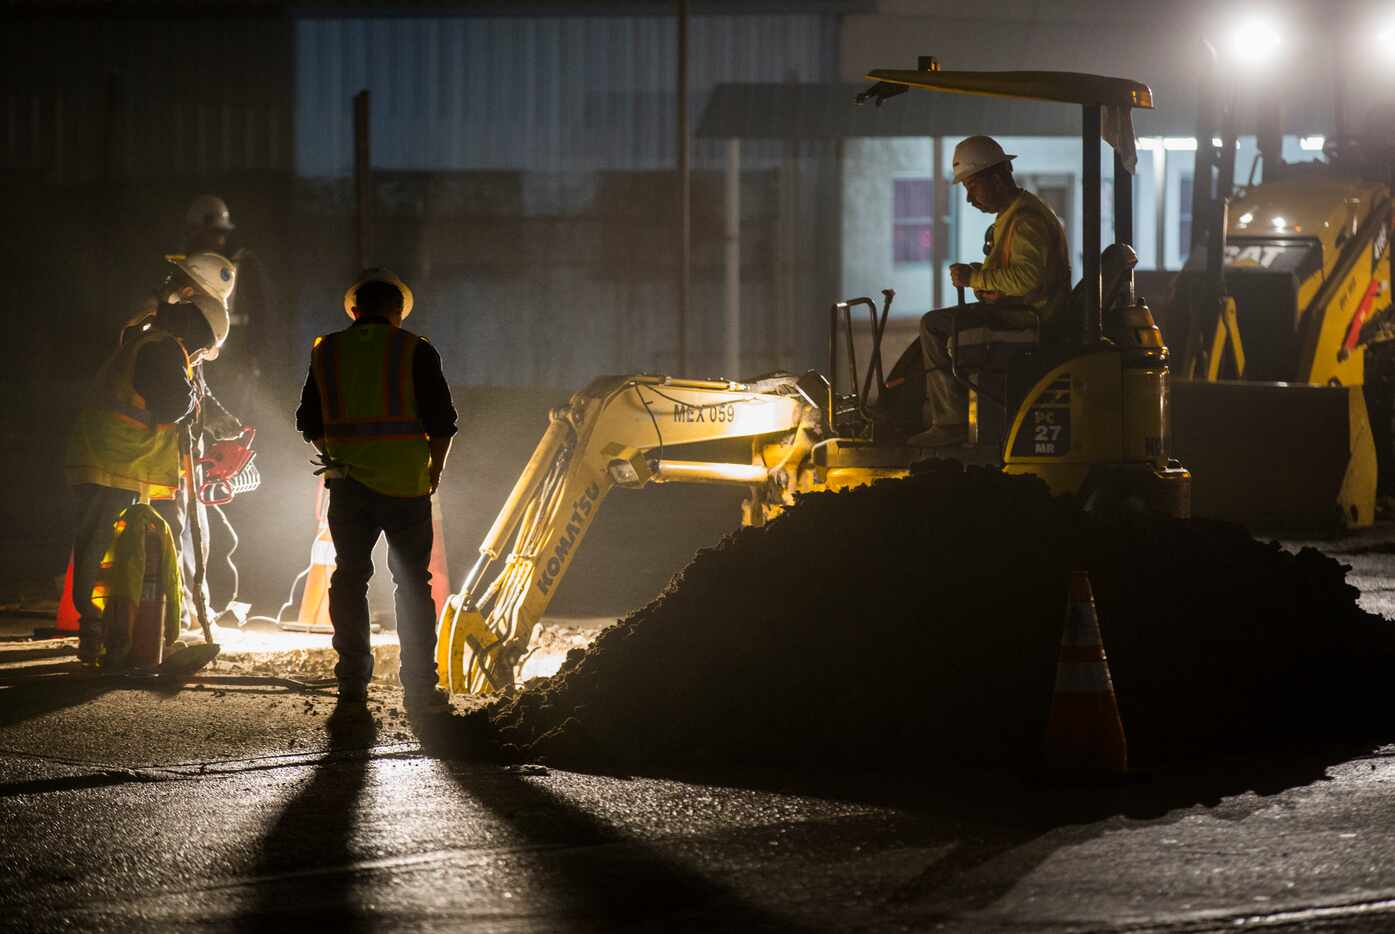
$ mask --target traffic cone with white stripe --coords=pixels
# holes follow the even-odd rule
[[[282,628],[313,632],[333,632],[329,612],[328,585],[335,566],[336,555],[328,524],[329,495],[322,484],[318,487],[315,510],[318,523],[316,536],[311,549],[311,559],[297,616],[295,623],[283,624]]]
[[[1059,653],[1055,692],[1046,733],[1045,754],[1047,765],[1053,769],[1121,775],[1127,772],[1127,745],[1098,624],[1088,573],[1076,570],[1072,576],[1070,595]]]

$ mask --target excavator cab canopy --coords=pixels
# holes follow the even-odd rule
[[[1071,72],[1045,71],[942,71],[934,57],[922,56],[916,69],[873,69],[864,76],[878,83],[856,97],[859,104],[872,100],[877,106],[911,88],[942,92],[1002,97],[1043,102],[1076,104],[1082,107],[1082,180],[1083,290],[1085,298],[1085,344],[1097,344],[1102,337],[1100,205],[1101,178],[1100,143],[1104,134],[1105,109],[1109,109],[1110,137],[1115,149],[1114,194],[1115,242],[1131,245],[1133,234],[1131,169],[1120,152],[1121,148],[1133,154],[1131,109],[1154,109],[1153,94],[1146,84],[1128,79]]]
[[[877,69],[867,72],[866,77],[891,85],[937,91],[1094,106],[1109,106],[1153,109],[1152,93],[1147,85],[1133,80],[1081,73],[1052,71],[942,71],[936,66],[921,70]]]

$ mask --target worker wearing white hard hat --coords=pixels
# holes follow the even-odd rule
[[[69,436],[64,462],[65,476],[73,488],[78,518],[73,550],[73,599],[79,614],[79,660],[94,664],[102,654],[101,611],[93,599],[99,569],[112,538],[116,516],[139,498],[172,502],[181,484],[180,437],[195,410],[190,362],[215,345],[219,303],[206,296],[197,296],[195,302],[166,303],[110,356],[101,369]]]
[[[186,212],[186,239],[189,253],[204,251],[223,252],[227,245],[228,234],[235,229],[228,206],[220,197],[209,193],[196,197]]]
[[[1044,340],[1062,333],[1071,280],[1068,248],[1064,228],[1048,204],[1016,183],[1011,164],[1015,157],[989,136],[972,136],[957,144],[953,157],[954,184],[964,186],[967,203],[997,217],[988,234],[984,263],[957,263],[950,266],[951,283],[958,288],[972,288],[979,301],[957,309],[960,331],[1035,329],[1038,320]],[[922,317],[920,343],[925,371],[925,402],[922,415],[929,428],[911,439],[917,446],[938,447],[965,443],[968,438],[968,390],[954,378],[948,346],[954,321],[946,311],[933,311]]]
[[[173,495],[152,498],[152,506],[170,527],[182,569],[184,620],[186,628],[195,625],[198,606],[208,608],[209,598],[206,579],[201,581],[195,556],[196,540],[207,567],[208,535],[195,536],[190,517],[189,474],[203,455],[205,435],[219,441],[240,435],[243,423],[223,406],[209,388],[202,364],[217,359],[229,335],[231,320],[228,305],[237,281],[237,267],[223,255],[207,249],[184,254],[171,254],[164,256],[171,268],[165,280],[135,314],[122,333],[123,344],[143,334],[171,305],[196,309],[213,337],[211,343],[189,350],[190,377],[196,401],[194,415],[179,433],[181,480]],[[206,513],[202,503],[193,503],[201,529],[207,529]],[[214,225],[231,227],[224,218],[213,217]]]

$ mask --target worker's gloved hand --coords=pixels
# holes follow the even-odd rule
[[[343,479],[348,476],[344,465],[334,460],[324,453],[320,453],[316,459],[310,462],[318,467],[313,473],[327,481],[331,479]]]
[[[217,441],[233,440],[241,435],[243,428],[242,422],[230,413],[218,407],[211,406],[206,409],[203,423],[205,432]]]
[[[973,272],[974,267],[969,264],[958,263],[950,265],[949,269],[952,285],[957,288],[970,286],[969,279]]]

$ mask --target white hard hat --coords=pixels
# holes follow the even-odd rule
[[[218,351],[226,340],[230,329],[230,319],[226,307],[219,301],[211,296],[202,294],[195,294],[189,301],[197,307],[211,328],[215,340],[214,347],[205,355],[205,359],[214,359]]]
[[[191,228],[209,228],[226,232],[235,229],[230,219],[230,212],[225,202],[217,196],[209,194],[197,196],[186,213],[186,224]]]
[[[391,284],[398,288],[402,296],[403,305],[401,317],[405,320],[411,312],[414,304],[414,296],[411,289],[393,272],[383,267],[372,267],[362,271],[353,284],[349,286],[344,295],[343,306],[347,316],[354,317],[353,310],[355,306],[355,293],[360,286],[370,282],[381,282]]]
[[[953,184],[960,184],[969,178],[990,167],[1009,162],[1018,156],[1006,153],[998,142],[990,137],[980,135],[966,138],[955,147],[952,164],[954,172]]]
[[[166,255],[166,260],[178,267],[204,292],[217,299],[226,306],[235,287],[237,270],[234,264],[222,255],[211,251],[203,251],[186,255]]]

